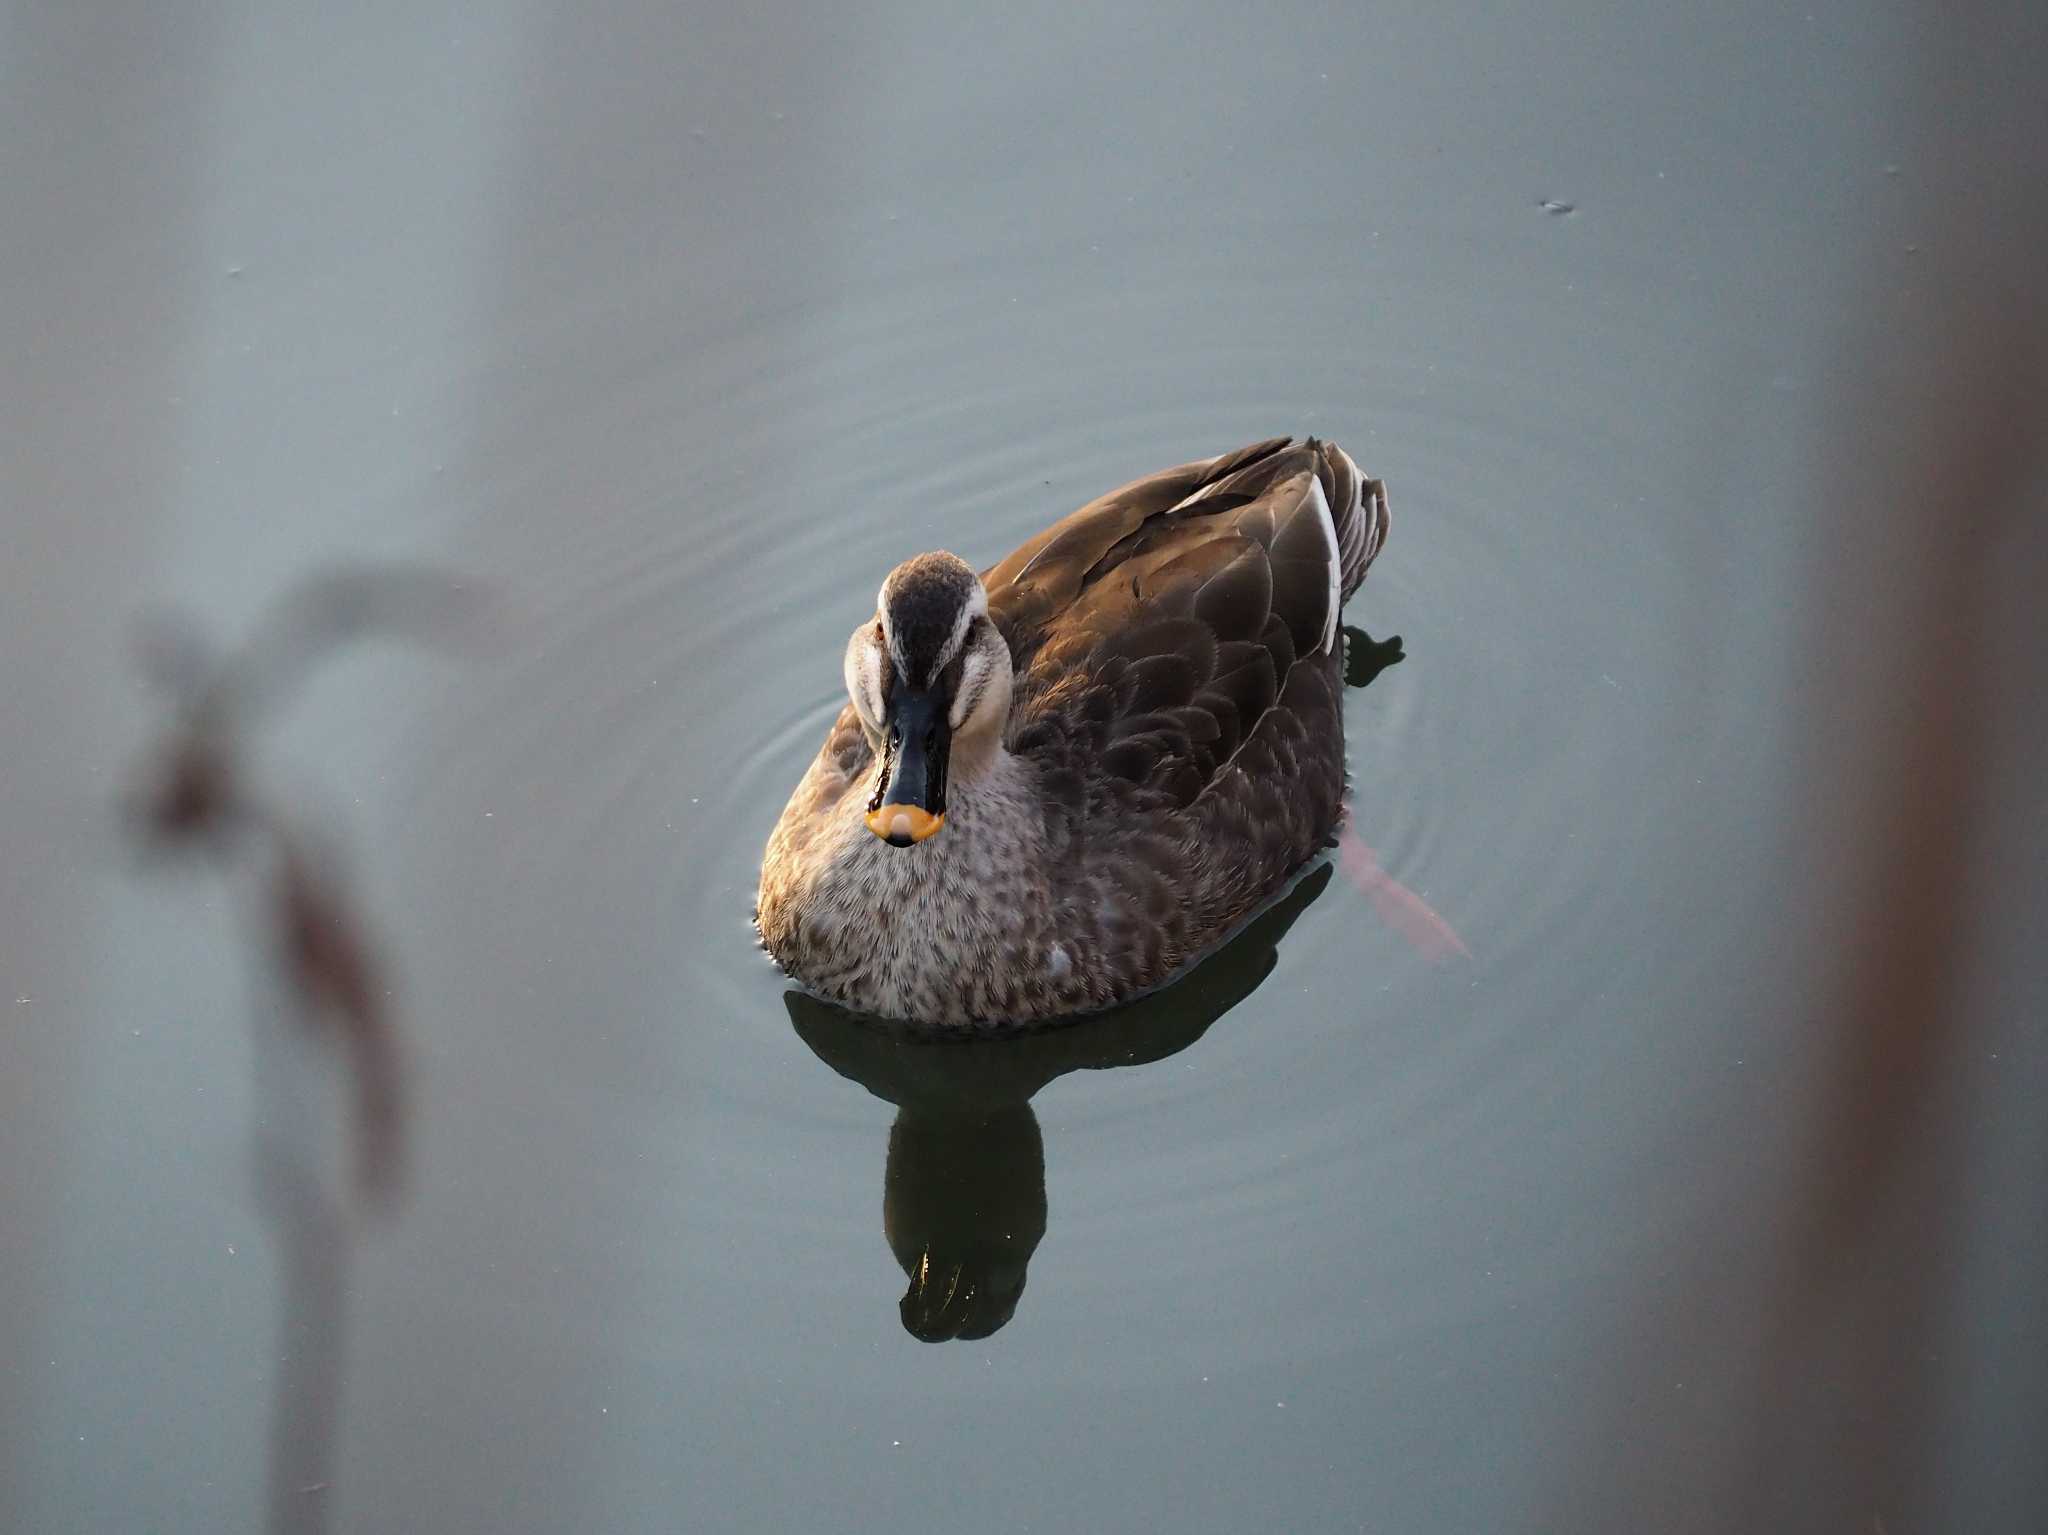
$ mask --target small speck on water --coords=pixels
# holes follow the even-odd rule
[[[1543,211],[1553,216],[1559,217],[1573,215],[1577,210],[1575,204],[1554,199],[1540,199],[1538,205]]]

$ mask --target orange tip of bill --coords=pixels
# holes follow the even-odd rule
[[[934,815],[918,806],[901,803],[884,804],[867,816],[867,825],[874,834],[893,845],[904,846],[927,839],[942,828],[944,815]]]

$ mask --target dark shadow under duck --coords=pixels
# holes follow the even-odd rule
[[[780,818],[765,855],[756,916],[764,945],[788,973],[824,997],[870,1013],[945,1028],[997,1029],[1112,1005],[1147,991],[1209,949],[1279,891],[1327,839],[1340,814],[1344,777],[1340,613],[1384,543],[1389,519],[1384,489],[1332,443],[1274,439],[1137,480],[1062,520],[980,575],[951,554],[922,555],[895,568],[844,654],[848,703]]]

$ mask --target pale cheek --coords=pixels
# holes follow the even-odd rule
[[[949,725],[957,734],[971,717],[980,700],[979,695],[969,695],[963,690],[962,695],[956,699],[949,713]]]
[[[849,653],[845,667],[845,682],[849,696],[872,742],[878,738],[883,711],[882,688],[882,656],[874,645],[857,643]]]
[[[962,729],[980,703],[986,672],[970,662],[964,672],[959,690],[949,710],[948,723],[955,733]]]

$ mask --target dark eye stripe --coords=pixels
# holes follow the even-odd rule
[[[951,696],[956,692],[963,677],[969,648],[964,645],[961,650],[945,668],[941,674],[941,683],[947,696]]]

